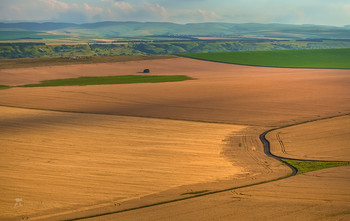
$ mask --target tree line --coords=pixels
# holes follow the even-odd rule
[[[46,45],[43,43],[0,43],[0,58],[23,58],[46,57],[63,57],[86,56],[106,56],[129,55],[155,55],[170,54],[193,53],[214,52],[237,51],[252,51],[275,50],[315,49],[334,48],[350,48],[350,41],[340,41],[324,40],[322,41],[265,41],[261,42],[243,41],[205,41],[161,42],[149,42],[145,43],[141,42],[136,42],[124,44],[92,44],[70,45]]]

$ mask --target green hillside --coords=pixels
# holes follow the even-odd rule
[[[8,30],[1,30],[0,28],[0,41],[7,40],[34,40],[53,39],[62,39],[70,37],[66,35],[49,34],[45,32],[24,31]]]
[[[333,68],[346,69],[350,68],[350,49],[326,49],[322,50],[292,50],[270,51],[256,51],[234,52],[205,53],[182,54],[182,56],[198,59],[227,63],[247,65],[257,66],[280,67],[305,68]]]

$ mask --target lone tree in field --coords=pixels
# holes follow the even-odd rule
[[[144,69],[143,73],[150,73],[150,69]]]

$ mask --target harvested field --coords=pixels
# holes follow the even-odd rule
[[[271,148],[272,153],[278,156],[289,158],[304,159],[317,160],[350,161],[350,116],[343,116],[334,118],[288,127],[273,131],[268,134],[267,139],[270,140]]]
[[[350,167],[331,168],[301,175],[271,183],[215,194],[159,206],[94,218],[83,220],[106,220],[110,221],[115,220],[121,221],[136,220],[152,220],[156,221],[167,220],[175,221],[190,220],[240,220],[244,221],[259,220],[285,220],[289,221],[298,220],[320,220],[324,221],[335,220],[349,220],[350,216],[350,183],[349,179]]]
[[[350,70],[312,69],[297,69],[253,67],[216,63],[183,58],[122,62],[118,63],[78,65],[17,69],[0,69],[0,85],[19,85],[37,83],[43,80],[58,79],[85,76],[134,75],[146,68],[150,68],[152,75],[184,75],[197,79],[193,81],[171,83],[127,85],[113,85],[73,87],[37,88],[14,88],[0,91],[0,105],[18,106],[31,108],[48,109],[80,112],[138,116],[231,123],[236,124],[263,125],[277,126],[350,112]]]
[[[344,166],[342,167],[330,168],[312,172],[269,183],[262,184],[254,186],[241,188],[179,202],[177,202],[115,214],[106,215],[101,217],[97,217],[83,220],[134,220],[141,216],[144,220],[192,220],[196,219],[203,220],[253,220],[257,218],[260,220],[348,220],[350,217],[350,181],[349,176],[350,170],[350,166]],[[333,118],[277,130],[277,132],[285,132],[287,130],[290,137],[298,138],[299,131],[306,132],[305,139],[301,139],[306,143],[300,143],[300,139],[296,139],[296,144],[304,145],[308,142],[313,143],[320,141],[319,138],[315,140],[316,134],[323,135],[330,131],[335,131],[334,136],[343,141],[349,141],[349,136],[345,133],[340,134],[338,129],[339,125],[347,125],[348,116]],[[341,148],[328,148],[333,151],[327,151],[328,159],[336,159],[339,155],[343,153],[343,160],[350,160],[349,152]],[[335,140],[333,136],[323,136],[322,143],[331,143]],[[305,131],[316,130],[312,137]],[[271,136],[270,140],[275,146],[275,136]],[[318,152],[316,148],[311,148],[317,156]],[[303,151],[308,148],[301,148],[300,145],[298,151]],[[298,127],[298,130],[292,130],[294,127]]]
[[[281,220],[311,219],[318,220],[337,220],[349,218],[350,200],[349,166],[316,171],[277,181],[238,189],[233,188],[276,179],[290,174],[290,169],[264,154],[259,135],[273,126],[278,126],[338,115],[350,112],[350,70],[269,68],[232,65],[181,58],[170,59],[96,64],[7,69],[0,69],[0,85],[13,85],[34,84],[47,80],[81,77],[135,75],[146,68],[151,69],[153,75],[186,75],[197,80],[170,83],[48,87],[42,88],[5,88],[0,91],[0,160],[1,176],[0,188],[3,194],[0,205],[0,219],[28,219],[63,220],[131,209],[162,202],[172,202],[115,214],[92,218],[94,220],[189,220],[231,220],[238,217],[242,220]],[[276,130],[283,142],[288,144],[285,151],[297,158],[307,157],[330,160],[349,160],[348,143],[349,116],[345,116]],[[271,142],[272,153],[279,155],[281,150],[275,134],[266,136]],[[202,123],[193,121],[220,122],[233,124]],[[209,195],[183,200],[203,193]],[[25,108],[4,107],[8,105]]]
[[[236,163],[227,155],[221,154],[227,142],[223,141],[246,127],[242,126],[138,118],[100,115],[51,112],[1,107],[0,116],[0,158],[1,178],[0,187],[2,194],[0,206],[0,218],[4,219],[36,215],[49,211],[54,214],[62,210],[70,210],[87,207],[100,203],[113,202],[120,203],[127,200],[185,185],[231,179],[235,176],[247,174],[247,170]],[[15,199],[23,199],[23,205],[15,207]]]
[[[149,203],[154,203],[186,197],[188,193],[200,191],[214,191],[268,180],[283,176],[289,172],[287,168],[263,154],[257,135],[263,129],[236,125],[214,124],[168,120],[88,114],[68,113],[1,107],[0,116],[1,143],[0,156],[1,180],[0,187],[2,191],[0,219],[45,218],[52,220],[52,216],[58,216],[57,220],[75,217],[79,214],[86,214],[123,208],[131,208]],[[16,203],[16,199],[22,200],[20,205]]]

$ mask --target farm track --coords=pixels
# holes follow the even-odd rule
[[[350,113],[340,115],[328,117],[321,119],[312,120],[308,121],[280,127],[271,129],[266,131],[259,135],[259,138],[263,145],[263,149],[265,154],[269,157],[273,158],[281,162],[290,168],[292,172],[285,176],[270,180],[237,187],[203,193],[187,197],[151,204],[138,207],[131,208],[110,212],[87,216],[71,219],[67,219],[67,221],[83,220],[86,219],[101,217],[109,215],[132,211],[156,206],[178,202],[182,201],[201,197],[221,193],[231,191],[238,189],[255,186],[262,184],[270,183],[291,177],[296,175],[298,172],[297,168],[282,160],[285,159],[302,161],[325,162],[343,162],[341,161],[337,161],[311,160],[299,159],[280,157],[275,155],[271,153],[270,148],[270,142],[266,139],[266,135],[271,132],[280,129],[297,125],[318,121],[337,117],[350,115]],[[245,149],[252,158],[258,165],[262,165],[264,168],[268,170],[268,173],[272,173],[272,170],[253,155],[249,149],[247,144],[251,142],[246,136],[243,136],[242,139]],[[279,136],[278,141],[283,143]]]
[[[253,159],[257,165],[262,166],[265,170],[266,168],[267,173],[273,173],[272,169],[267,165],[258,157],[254,153],[249,147],[253,145],[248,145],[253,143],[254,142],[250,139],[248,140],[246,135],[243,135],[242,140],[243,145],[245,149],[245,150],[249,156],[249,157]]]

